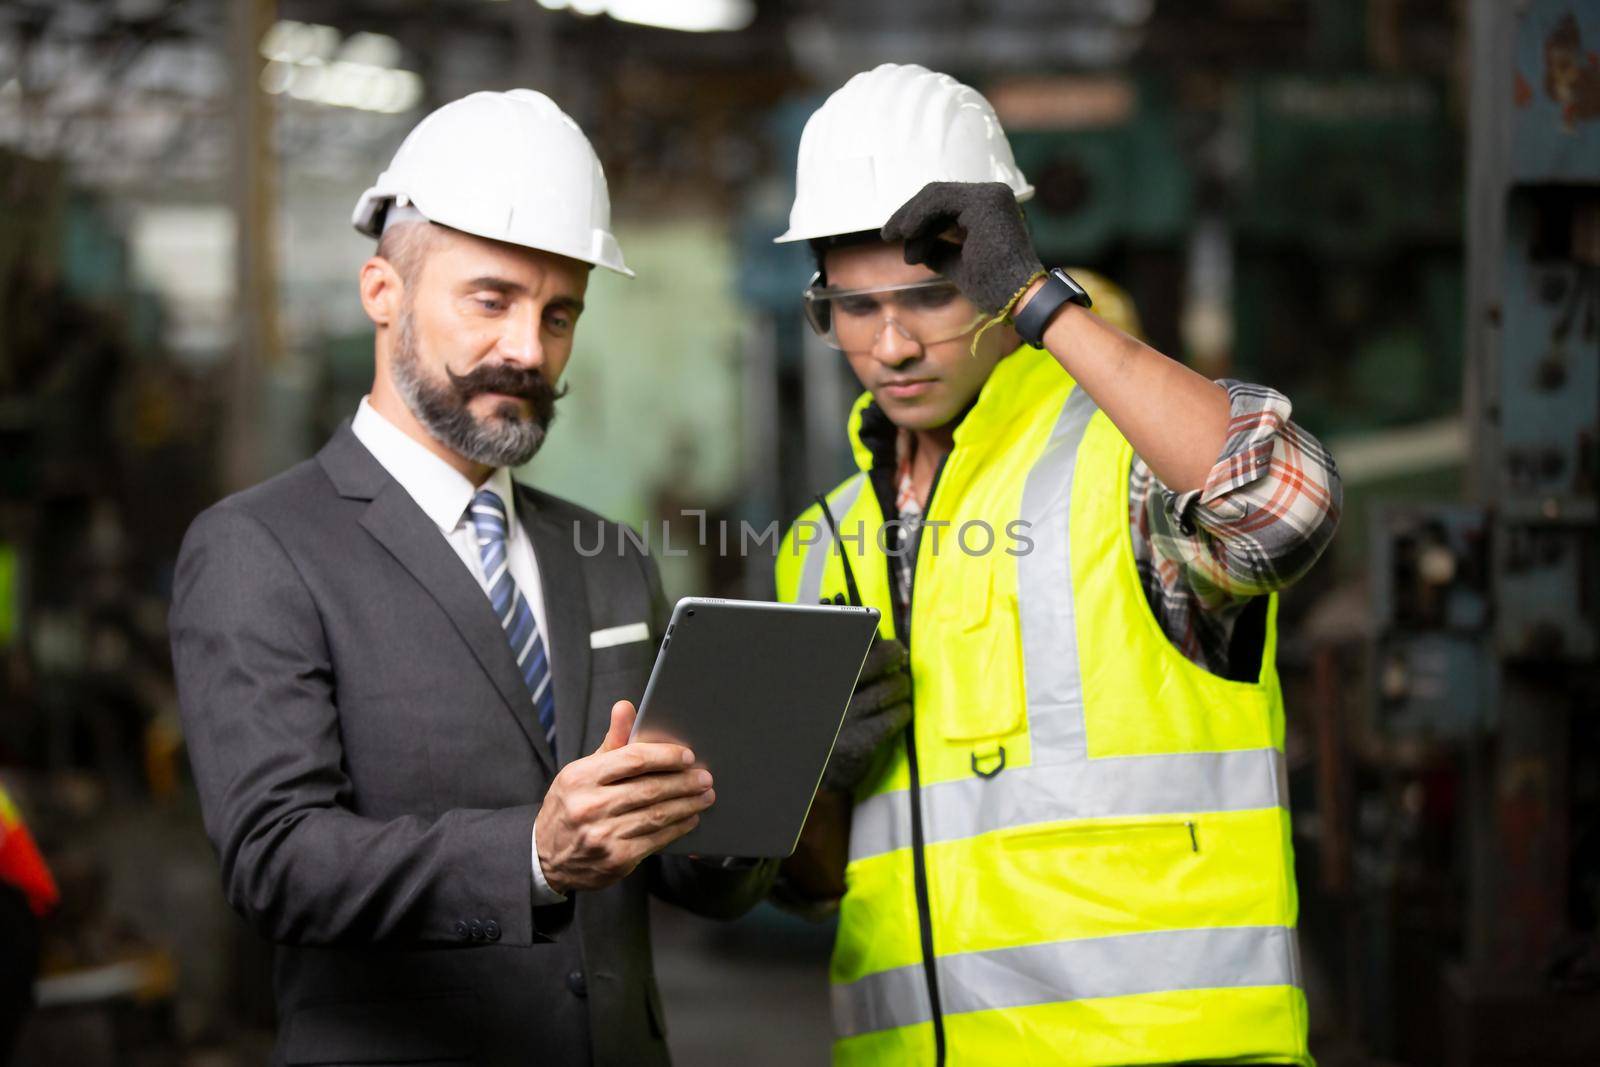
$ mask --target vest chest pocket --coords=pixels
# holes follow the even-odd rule
[[[1227,927],[1293,926],[1296,917],[1291,858],[1284,852],[1288,829],[1288,812],[1279,809],[1232,812],[1195,812],[1008,826],[994,835],[985,860],[964,865],[982,872],[982,880],[1004,886],[1029,886],[1039,899],[1017,922],[1040,924],[1036,930],[1018,934],[1017,941],[1098,937],[1143,931]],[[957,887],[972,894],[982,887]]]
[[[913,646],[922,669],[917,672],[917,710],[933,712],[944,741],[963,743],[1003,738],[1020,731],[1026,722],[1019,620],[1015,593],[1000,588],[1000,580],[991,567],[962,557],[966,572],[940,589],[932,613],[932,633],[914,631]]]
[[[1230,876],[1227,845],[1194,818],[1141,818],[1102,823],[1062,823],[1011,827],[999,832],[987,872],[999,885],[1032,886],[1037,916],[1018,916],[1018,941],[1042,941],[1105,936],[1189,926],[1200,913],[1219,920],[1250,918],[1251,893],[1239,894],[1238,879]]]

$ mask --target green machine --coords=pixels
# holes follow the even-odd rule
[[[1004,113],[1025,110],[1018,98],[1025,88],[1037,92],[1044,86],[1001,87],[994,92],[1018,165],[1037,191],[1026,209],[1037,246],[1046,260],[1094,265],[1103,262],[1121,243],[1180,245],[1192,215],[1192,173],[1176,140],[1169,106],[1155,83],[1117,78],[1075,78],[1052,83],[1049,108],[1032,108],[1015,120]]]
[[[1298,418],[1320,433],[1357,432],[1451,414],[1459,403],[1462,341],[1461,216],[1462,133],[1449,115],[1442,87],[1426,79],[1350,74],[1263,76],[1242,86],[1235,119],[1244,151],[1232,214],[1236,244],[1235,361],[1239,375],[1280,388],[1296,398]]]

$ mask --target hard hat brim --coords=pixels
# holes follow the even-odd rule
[[[426,205],[411,201],[411,205],[430,222],[486,239],[512,244],[558,255],[604,269],[628,278],[636,278],[636,273],[628,267],[619,255],[613,260],[602,255],[581,252],[567,247],[555,247],[551,244],[528,244],[508,239],[504,234],[485,232],[481,229],[457,223],[428,210]],[[388,205],[405,195],[394,191],[373,187],[362,194],[352,215],[352,224],[358,232],[375,239],[381,235],[381,220]]]
[[[889,220],[887,216],[875,222],[870,218],[855,220],[847,219],[842,222],[836,220],[796,225],[791,217],[790,229],[772,240],[774,244],[783,244],[878,230]],[[1030,184],[1026,184],[1019,190],[1014,190],[1016,202],[1023,203],[1033,198],[1037,190]],[[855,221],[860,221],[861,225],[855,225]]]

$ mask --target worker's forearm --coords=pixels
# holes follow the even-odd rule
[[[1202,488],[1225,443],[1231,413],[1227,393],[1222,387],[1119,330],[1091,312],[1076,305],[1067,305],[1051,322],[1044,334],[1045,346],[1114,423],[1166,487],[1179,493]]]

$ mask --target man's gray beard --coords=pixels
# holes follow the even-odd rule
[[[393,382],[411,413],[438,440],[463,458],[492,467],[516,467],[529,462],[541,447],[547,434],[548,423],[542,423],[536,415],[526,418],[497,414],[481,422],[446,380],[443,384],[427,379],[416,346],[413,316],[409,308],[403,310],[391,362]]]

